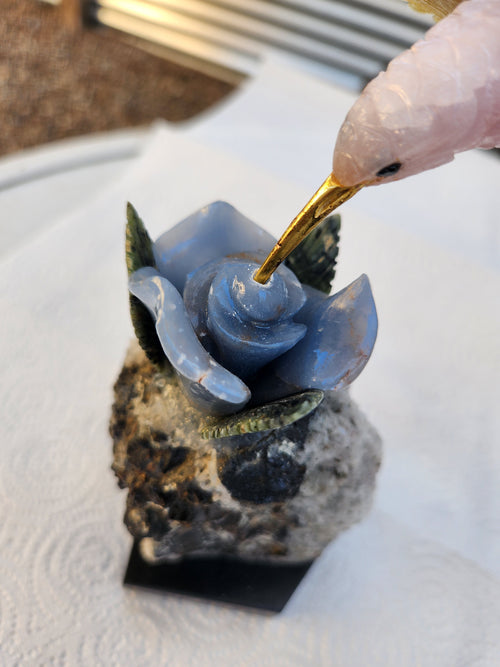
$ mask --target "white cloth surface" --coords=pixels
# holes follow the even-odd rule
[[[124,588],[121,583],[132,539],[122,524],[125,498],[110,470],[111,442],[107,430],[114,383],[131,337],[124,258],[124,211],[126,199],[133,202],[154,238],[183,217],[214,199],[225,199],[277,236],[311,193],[310,186],[287,174],[276,176],[279,148],[272,149],[271,174],[249,157],[247,162],[210,146],[200,133],[197,141],[159,124],[152,130],[143,153],[120,181],[84,208],[46,228],[0,263],[2,314],[0,465],[0,665],[277,665],[492,666],[500,663],[500,544],[499,341],[498,274],[403,229],[351,206],[345,208],[336,291],[364,272],[370,276],[381,324],[374,355],[351,391],[383,437],[385,454],[374,509],[368,518],[327,547],[283,612],[275,617],[184,598]],[[420,214],[408,205],[407,218]]]
[[[0,205],[2,212],[0,223],[0,260],[47,227],[74,210],[86,205],[90,198],[94,198],[101,188],[105,189],[127,169],[130,161],[140,152],[147,129],[127,129],[65,140],[42,146],[31,148],[20,153],[3,157],[0,161]]]

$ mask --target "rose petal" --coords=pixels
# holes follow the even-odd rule
[[[147,306],[156,323],[156,330],[165,354],[174,368],[181,378],[188,393],[200,409],[216,414],[228,414],[237,411],[247,403],[250,397],[250,391],[241,380],[218,364],[201,345],[193,329],[180,294],[170,282],[151,267],[145,267],[132,274],[129,279],[129,290]]]
[[[376,310],[368,277],[363,274],[346,288],[331,297],[326,297],[312,288],[307,288],[308,302],[294,319],[307,325],[307,333],[297,345],[274,362],[271,368],[281,380],[295,387],[334,390],[343,388],[352,382],[361,372],[369,359],[375,343],[378,325]]]
[[[217,201],[199,210],[163,234],[155,243],[153,249],[157,266],[161,274],[169,280],[182,294],[187,275],[202,265],[212,260],[231,254],[261,251],[267,254],[276,242],[271,235],[247,218],[226,202]]]

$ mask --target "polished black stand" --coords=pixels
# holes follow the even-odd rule
[[[223,603],[249,607],[272,612],[281,611],[309,569],[311,563],[296,565],[274,565],[253,563],[225,557],[201,558],[186,558],[178,562],[151,566],[142,559],[137,544],[133,545],[124,580],[124,584],[145,587],[162,592],[170,592]]]

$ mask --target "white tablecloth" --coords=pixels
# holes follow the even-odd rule
[[[28,239],[0,262],[2,320],[0,462],[0,665],[284,665],[483,666],[500,664],[500,459],[498,393],[499,349],[499,277],[478,254],[473,262],[443,248],[444,230],[435,238],[411,233],[409,219],[419,220],[421,203],[407,201],[404,225],[384,220],[392,205],[389,197],[370,217],[360,206],[345,206],[336,289],[341,288],[364,271],[369,274],[379,311],[380,327],[375,353],[351,392],[383,436],[385,451],[374,509],[368,518],[327,547],[283,612],[274,617],[190,599],[123,588],[121,581],[132,541],[122,524],[125,497],[111,473],[111,443],[107,431],[113,384],[132,333],[128,314],[123,242],[125,201],[132,201],[154,236],[212,199],[226,199],[277,236],[310,195],[310,185],[280,171],[280,145],[274,146],[265,116],[258,122],[268,138],[270,172],[239,148],[240,159],[216,146],[208,128],[176,130],[159,124],[151,130],[142,155],[132,162],[126,174],[95,198]],[[448,208],[446,198],[426,211],[429,217]]]

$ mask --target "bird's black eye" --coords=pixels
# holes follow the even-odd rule
[[[400,162],[395,162],[379,170],[376,175],[378,177],[383,177],[387,176],[392,175],[398,172],[401,167],[402,166]]]

